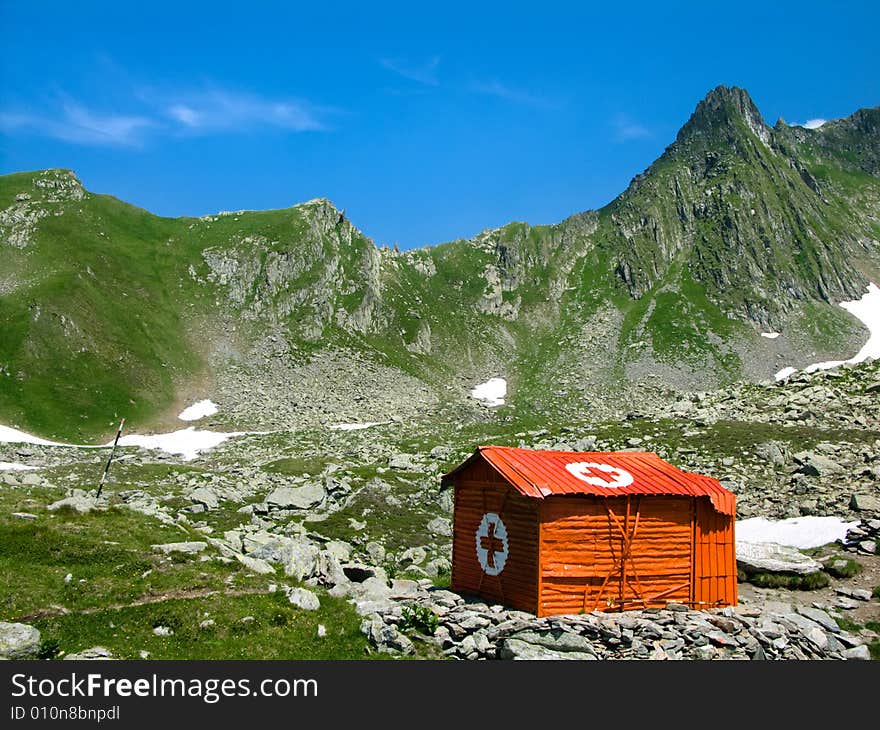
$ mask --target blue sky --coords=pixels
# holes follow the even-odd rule
[[[744,86],[771,125],[781,115],[791,123],[840,116],[880,103],[880,53],[875,35],[880,23],[878,3],[779,2],[742,4],[709,2],[631,3],[441,3],[242,3],[151,2],[146,10],[132,3],[0,1],[0,173],[59,166],[74,169],[90,190],[111,194],[162,215],[200,215],[217,211],[284,207],[315,197],[328,197],[375,242],[411,247],[469,236],[515,219],[546,224],[609,202],[670,143],[701,97],[717,84]]]

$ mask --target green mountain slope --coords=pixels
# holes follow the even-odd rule
[[[175,219],[159,218],[108,196],[89,194],[70,171],[53,170],[0,176],[0,422],[56,438],[91,439],[106,437],[121,414],[142,430],[173,425],[176,412],[192,397],[211,397],[221,405],[220,422],[241,427],[305,426],[393,418],[485,419],[489,413],[466,397],[472,385],[497,374],[509,379],[510,398],[496,416],[540,423],[573,415],[603,417],[666,398],[676,389],[705,388],[740,378],[765,379],[781,367],[852,354],[864,338],[864,329],[834,302],[859,297],[870,279],[880,280],[880,109],[867,109],[812,130],[784,125],[768,127],[744,90],[719,86],[703,100],[665,153],[608,206],[545,227],[516,222],[473,238],[404,253],[378,248],[326,199],[314,200],[288,209]],[[769,328],[784,335],[771,343],[758,335]]]

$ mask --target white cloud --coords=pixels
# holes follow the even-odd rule
[[[324,130],[326,126],[321,117],[330,110],[317,107],[303,100],[291,99],[276,100],[249,93],[235,92],[219,89],[177,95],[165,108],[165,115],[186,130],[200,132],[228,132],[260,127],[274,127],[296,132]]]
[[[126,107],[137,105],[137,113],[125,113],[92,109],[79,102],[62,97],[55,108],[39,110],[29,109],[0,109],[0,131],[12,134],[28,133],[81,145],[139,147],[150,137],[179,133],[218,134],[270,127],[293,132],[300,132],[327,129],[324,118],[335,111],[297,99],[274,99],[251,93],[212,88],[188,93],[174,92],[139,93],[125,100]]]
[[[0,112],[0,129],[7,132],[21,131],[34,133],[47,137],[77,144],[112,146],[138,146],[143,142],[144,134],[157,123],[146,116],[108,113],[93,111],[75,102],[66,102],[62,106],[60,115],[54,118],[50,116],[28,112]]]
[[[440,62],[440,56],[435,56],[427,62],[422,64],[415,64],[406,60],[386,58],[380,60],[381,65],[387,69],[405,78],[427,86],[438,86],[439,84],[436,73],[437,68]]]
[[[646,127],[631,118],[625,114],[618,114],[612,122],[614,127],[616,139],[621,142],[649,138],[653,136],[652,132]]]
[[[819,128],[827,122],[828,120],[820,118],[813,118],[815,119],[810,119],[801,125],[797,125],[804,127],[808,129],[815,129]]]
[[[551,101],[541,96],[530,93],[520,89],[514,88],[494,80],[489,82],[475,82],[469,85],[469,90],[475,93],[493,96],[501,99],[520,104],[543,108],[548,108],[554,106]]]

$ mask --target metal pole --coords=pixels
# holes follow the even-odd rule
[[[124,417],[120,422],[111,452],[106,464],[97,489],[96,498],[100,497],[106,478],[122,432],[125,421]]]

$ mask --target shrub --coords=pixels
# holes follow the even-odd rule
[[[49,660],[57,658],[60,653],[60,645],[58,641],[54,639],[44,639],[39,646],[37,654],[37,658],[43,660]]]
[[[400,627],[405,631],[411,631],[413,630],[428,636],[433,636],[439,624],[439,618],[431,609],[426,606],[414,605],[403,606],[402,614],[403,620]]]

